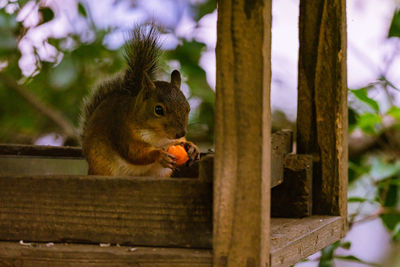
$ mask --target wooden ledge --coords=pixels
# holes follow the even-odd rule
[[[212,256],[210,250],[189,249],[179,248],[163,248],[114,246],[106,247],[102,247],[98,245],[66,244],[56,244],[49,246],[44,243],[38,244],[34,244],[34,246],[25,245],[15,242],[0,242],[0,265],[17,267],[28,266],[36,267],[47,266],[62,266],[103,267],[119,267],[130,266],[151,267],[156,266],[171,267],[175,266],[180,267],[188,266],[201,267],[211,266]]]
[[[300,261],[300,260],[313,254],[343,237],[344,233],[344,219],[338,216],[312,216],[301,219],[283,218],[271,218],[271,243],[270,256],[271,266],[290,266]]]
[[[23,240],[42,242],[100,243],[100,242],[147,246],[195,248],[211,248],[212,230],[212,182],[187,178],[171,179],[148,177],[67,176],[0,176],[0,240],[14,241]],[[271,251],[278,254],[280,248],[284,248],[282,244],[286,244],[307,235],[332,224],[340,230],[341,223],[337,217],[312,217],[302,219],[272,219],[271,225],[273,249]],[[329,238],[336,238],[332,233]]]
[[[172,179],[149,177],[72,176],[0,176],[0,240],[16,241],[23,240],[46,242],[97,243],[101,242],[134,245],[168,247],[186,247],[207,248],[211,247],[212,223],[212,183],[190,178]]]
[[[31,156],[54,157],[66,157],[79,158],[83,158],[82,151],[80,147],[71,147],[63,146],[65,147],[49,146],[28,145],[10,144],[0,144],[0,155],[4,155],[27,156]]]
[[[56,244],[50,247],[45,244],[22,245],[16,242],[0,242],[0,262],[8,266],[99,266],[161,266],[166,267],[171,266],[211,266],[212,260],[212,250],[202,249],[170,248],[136,247],[134,248],[126,246],[101,247],[97,245],[67,244]],[[322,216],[313,216],[301,219],[271,218],[271,249],[270,256],[271,266],[289,266],[316,252],[341,238],[343,234],[343,221],[342,217]]]

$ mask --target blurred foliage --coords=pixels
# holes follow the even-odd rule
[[[392,234],[394,240],[398,240],[400,225],[400,158],[399,143],[391,135],[391,131],[400,129],[400,107],[392,106],[385,111],[383,111],[378,102],[368,96],[368,90],[376,90],[377,85],[350,91],[356,100],[370,107],[369,111],[357,111],[350,106],[351,114],[355,114],[349,124],[350,128],[353,132],[357,129],[361,130],[364,134],[375,137],[381,142],[380,148],[369,152],[355,158],[350,158],[349,167],[349,177],[350,189],[353,187],[359,189],[364,186],[364,195],[353,196],[349,198],[350,211],[352,205],[357,207],[350,215],[350,225],[357,223],[361,221],[380,217],[383,223]]]
[[[356,133],[363,138],[367,138],[377,144],[367,149],[364,153],[349,158],[349,196],[348,201],[349,207],[348,211],[350,229],[357,224],[380,218],[383,224],[392,235],[392,239],[394,243],[400,242],[400,131],[400,108],[394,104],[394,95],[400,93],[399,89],[388,80],[384,72],[378,80],[361,88],[349,90],[349,134]],[[338,248],[349,249],[351,243],[339,241],[322,250],[319,260],[319,267],[327,267],[334,266],[334,260],[340,260],[351,261],[365,264],[369,266],[375,266],[376,264],[366,262],[352,255],[342,256],[343,252],[337,253]],[[394,13],[387,38],[400,38],[400,10],[396,9]],[[373,99],[377,95],[384,95],[385,101]],[[386,71],[391,67],[392,60],[387,60]],[[395,57],[396,53],[390,56]]]
[[[19,46],[22,40],[28,43],[27,33],[38,29],[42,26],[57,19],[60,12],[40,1],[29,1],[18,4],[12,0],[0,9],[0,73],[15,79],[22,88],[28,90],[43,105],[59,111],[78,128],[80,108],[83,99],[97,83],[124,70],[123,47],[113,51],[106,45],[106,39],[110,34],[124,30],[115,27],[104,29],[97,27],[92,18],[90,10],[86,2],[76,2],[76,11],[85,22],[84,30],[69,32],[61,37],[51,37],[45,40],[40,48],[32,42],[32,56],[35,70],[26,78],[21,70],[21,51]],[[213,124],[214,93],[206,81],[205,71],[200,67],[199,62],[201,54],[205,49],[205,45],[196,41],[179,38],[179,45],[173,50],[164,52],[161,64],[168,66],[169,61],[178,61],[184,78],[190,90],[189,99],[196,98],[200,103],[190,116],[189,129],[189,136],[200,140],[212,142]],[[31,143],[41,135],[54,132],[64,135],[60,127],[30,104],[15,90],[6,87],[4,82],[0,81],[0,143],[10,142],[15,143]],[[216,7],[216,0],[209,0],[189,5],[193,17],[198,21],[205,15],[214,11]],[[37,13],[39,20],[35,25],[26,26],[25,20],[32,11]],[[21,19],[20,12],[27,4],[31,10]],[[57,51],[46,56],[39,50],[43,48]],[[130,8],[138,8],[135,4]]]
[[[205,1],[203,2],[198,2],[197,4],[191,5],[192,9],[192,10],[194,13],[194,17],[195,21],[199,21],[202,17],[208,14],[213,12],[217,7],[217,1]]]
[[[400,8],[399,8],[395,10],[394,13],[390,28],[389,30],[388,37],[400,37]]]
[[[190,89],[190,94],[192,98],[196,98],[201,100],[201,103],[191,118],[193,119],[189,122],[189,128],[193,131],[189,131],[188,138],[200,140],[205,138],[211,141],[213,136],[214,128],[213,117],[214,119],[214,93],[211,89],[206,80],[206,73],[199,65],[201,53],[205,48],[205,44],[194,41],[183,40],[183,41],[175,50],[167,51],[165,55],[166,60],[178,60],[181,66],[181,72],[186,78],[186,82]],[[202,132],[205,127],[206,133]],[[202,134],[204,138],[200,138]]]
[[[377,264],[366,262],[353,255],[348,255],[344,256],[335,254],[336,249],[337,249],[341,248],[345,250],[349,250],[351,246],[351,242],[344,242],[338,241],[325,248],[321,251],[321,256],[320,261],[318,266],[321,267],[331,267],[335,266],[334,263],[334,259],[348,261],[364,264],[371,266],[377,266]]]

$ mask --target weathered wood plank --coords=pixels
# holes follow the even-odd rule
[[[82,152],[80,147],[67,147],[45,146],[28,145],[6,144],[0,144],[0,155],[4,155],[35,156],[58,157],[75,157],[82,158]]]
[[[51,246],[34,243],[33,246],[21,245],[16,242],[0,242],[0,265],[17,267],[22,266],[40,267],[45,266],[97,266],[146,266],[150,267],[157,266],[170,267],[177,266],[181,267],[192,266],[211,266],[212,260],[211,250],[200,249],[137,247],[132,252],[131,247],[121,246],[101,247],[97,245],[67,244],[55,244]],[[333,242],[339,240],[344,232],[342,228],[343,222],[341,217],[313,216],[305,219],[289,219],[275,218],[271,219],[271,251],[270,256],[271,266],[288,266],[314,253]]]
[[[293,146],[292,140],[293,136],[292,131],[288,130],[281,130],[276,132],[271,135],[271,188],[277,186],[283,182],[284,176],[284,166],[285,156],[292,151],[292,144]]]
[[[270,65],[271,31],[271,1],[257,0],[253,1],[237,0],[220,0],[218,4],[217,43],[216,54],[217,68],[216,97],[215,141],[214,226],[213,244],[214,252],[213,266],[268,266],[269,237],[270,181],[271,134],[270,119],[270,80],[271,74]]]
[[[36,244],[33,246],[20,245],[19,243],[7,242],[0,242],[0,266],[25,267],[25,266],[34,267],[52,266],[65,267],[129,267],[135,266],[146,267],[205,267],[211,266],[212,257],[210,250],[167,248],[136,247],[134,250],[132,247],[118,247],[114,246],[110,247],[101,247],[97,245],[61,244],[55,244],[52,246],[46,246],[46,244]]]
[[[0,240],[30,240],[48,242],[62,242],[66,241],[89,242],[98,242],[156,246],[194,247],[205,248],[211,247],[212,217],[212,183],[200,181],[199,179],[172,179],[143,177],[67,176],[0,176]]]
[[[271,219],[271,247],[270,254],[271,266],[275,266],[284,267],[292,265],[304,258],[318,251],[343,237],[344,233],[344,218],[337,216],[338,217],[324,216],[313,216],[301,219]]]
[[[214,174],[214,157],[215,157],[214,153],[204,156],[199,163],[199,167],[198,169],[199,173],[198,177],[200,180],[207,181],[212,183],[214,179],[213,180]]]
[[[70,175],[83,175],[87,174],[88,168],[86,160],[79,158],[52,157],[48,157],[26,156],[6,156],[0,155],[0,175]]]
[[[299,154],[312,154],[314,158],[313,181],[313,214],[325,214],[346,216],[347,164],[347,96],[346,59],[346,0],[314,1],[300,0],[300,15],[299,26],[300,40],[298,81],[297,150]]]
[[[309,155],[289,154],[285,156],[284,167],[284,182],[271,190],[271,216],[276,217],[301,217],[310,216],[312,213],[312,157]]]

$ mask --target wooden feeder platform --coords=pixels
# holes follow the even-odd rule
[[[155,266],[172,267],[179,266],[250,267],[289,266],[342,238],[346,232],[347,201],[347,125],[346,36],[346,0],[316,1],[300,0],[299,32],[298,107],[296,141],[293,146],[291,131],[271,132],[270,92],[271,76],[271,0],[238,1],[220,0],[218,4],[217,46],[216,50],[217,70],[215,128],[215,154],[204,154],[199,162],[191,167],[181,168],[172,178],[87,176],[87,164],[81,156],[81,148],[0,145],[0,266]]]
[[[213,153],[203,154],[200,163],[179,170],[174,176],[185,175],[189,177],[162,178],[152,177],[123,177],[87,176],[87,162],[81,157],[81,149],[70,147],[27,146],[21,145],[0,145],[0,241],[0,262],[12,266],[61,266],[69,264],[81,266],[129,266],[133,262],[143,266],[212,266],[212,216],[213,172],[214,158]],[[294,263],[339,239],[343,233],[341,216],[310,216],[303,218],[271,218],[271,243],[270,258],[272,266],[283,266]],[[300,178],[292,175],[294,162],[298,163],[297,169],[304,170],[304,159],[291,154],[292,142],[292,135],[290,131],[280,131],[272,134],[272,163],[275,167],[271,176],[273,191],[284,185],[285,178]],[[294,205],[293,208],[285,207],[285,213],[299,213],[299,207]],[[300,209],[305,217],[310,211],[303,208]],[[311,201],[311,195],[307,194],[304,197]],[[311,175],[302,177],[311,181]]]

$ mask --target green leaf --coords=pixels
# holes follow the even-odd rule
[[[360,116],[358,120],[358,125],[361,129],[364,132],[368,134],[372,134],[372,135],[377,133],[381,124],[381,117],[377,114],[369,113],[365,113],[361,115]]]
[[[370,164],[366,164],[364,163],[362,158],[358,157],[359,158],[354,158],[350,160],[349,160],[348,164],[349,176],[349,183],[351,183],[362,177],[366,174],[370,172],[371,167]]]
[[[383,205],[386,207],[393,207],[397,206],[398,202],[399,192],[399,187],[395,185],[389,183],[388,188],[382,189],[380,190],[387,190],[385,194],[386,197],[385,197]]]
[[[400,37],[400,9],[396,9],[398,10],[395,10],[392,20],[389,30],[388,37]]]
[[[355,96],[360,100],[365,103],[369,105],[374,111],[379,112],[379,106],[378,102],[368,97],[367,90],[366,88],[362,88],[360,89],[349,90],[353,93],[354,97]]]
[[[400,214],[392,213],[386,213],[384,214],[383,214],[379,217],[381,218],[383,223],[390,231],[394,231],[397,226],[400,222]]]
[[[321,251],[322,255],[321,256],[321,261],[326,261],[331,260],[333,259],[334,251],[338,248],[339,248],[341,244],[340,241],[336,241],[336,242],[325,248]]]
[[[391,185],[395,185],[399,187],[400,187],[400,178],[395,178],[397,179],[391,179],[390,183]]]
[[[339,255],[335,256],[336,259],[348,261],[352,261],[360,263],[369,265],[374,266],[379,266],[379,264],[367,262],[362,260],[355,256],[351,255],[343,256],[337,256]]]
[[[350,106],[348,109],[348,116],[349,132],[351,132],[356,128],[358,119],[359,117],[358,113],[352,108]]]
[[[392,237],[393,241],[397,241],[396,242],[400,241],[400,223],[398,223],[395,228],[393,232],[394,232]]]
[[[361,203],[369,201],[370,200],[360,197],[349,197],[348,200],[348,202],[359,202]]]
[[[213,12],[217,7],[217,1],[215,0],[208,0],[204,2],[199,4],[194,5],[192,8],[195,14],[195,18],[194,16],[195,21],[199,21],[202,17],[208,14]]]
[[[387,115],[389,115],[396,119],[396,120],[400,121],[400,107],[393,106],[387,111]]]
[[[336,242],[329,246],[323,249],[321,252],[322,253],[318,267],[334,267],[334,263],[333,260],[335,257],[334,252],[340,247],[345,249],[349,249],[351,247],[351,243],[350,242],[346,242],[336,241]]]
[[[318,263],[318,267],[334,267],[334,265],[333,260],[321,260],[319,264]]]
[[[79,14],[86,18],[87,17],[87,13],[85,8],[82,3],[79,2],[78,5],[78,10]]]
[[[350,249],[351,247],[351,242],[348,241],[346,242],[341,243],[340,247],[346,249]]]
[[[42,18],[43,20],[41,24],[46,23],[53,19],[54,17],[54,13],[51,8],[47,7],[41,7],[39,10],[39,11],[42,15]]]

